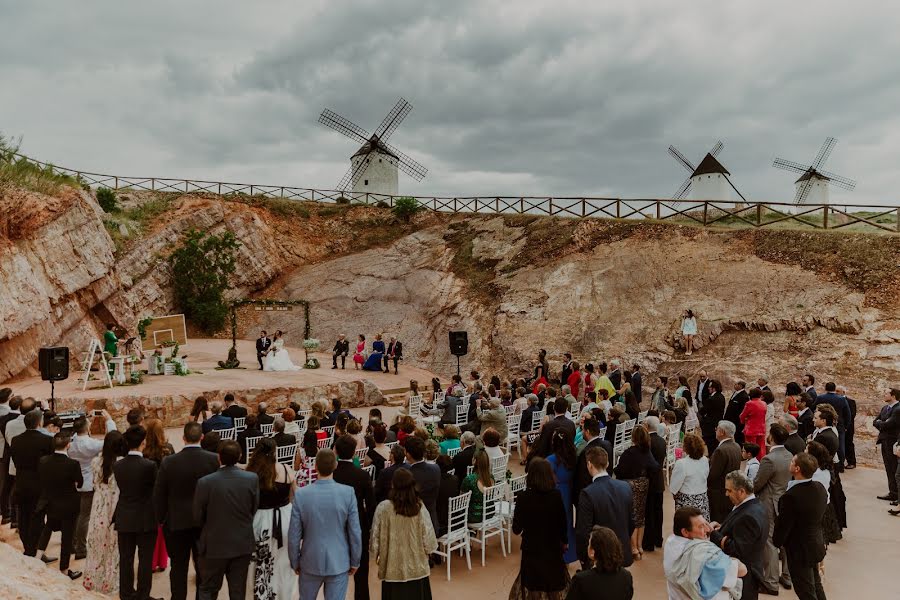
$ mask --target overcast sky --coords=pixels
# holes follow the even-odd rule
[[[600,195],[638,198],[671,196],[687,174],[665,151],[673,143],[695,163],[720,138],[726,145],[720,157],[745,197],[776,202],[792,198],[794,176],[770,167],[775,156],[809,164],[827,135],[839,139],[826,169],[859,181],[856,191],[832,190],[834,203],[900,205],[900,5],[889,2],[666,2],[410,1],[112,2],[87,1],[46,3],[0,0],[0,132],[24,137],[23,150],[34,157],[75,168],[123,175],[185,177],[332,189],[347,168],[355,143],[316,122],[319,112],[327,106],[371,132],[401,95],[415,107],[390,141],[430,169],[421,183],[401,175],[400,192],[424,195]]]

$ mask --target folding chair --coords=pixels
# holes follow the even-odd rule
[[[334,436],[334,434],[335,426],[331,425],[332,426],[324,426],[320,428],[324,431],[325,431],[326,435],[330,438]]]
[[[485,566],[485,548],[487,540],[499,534],[502,553],[506,557],[505,532],[504,525],[500,510],[500,506],[506,486],[505,482],[484,489],[484,497],[481,523],[468,523],[469,530],[474,534],[471,539],[471,543],[480,543],[482,552],[482,566]]]
[[[235,440],[237,435],[237,430],[234,427],[226,429],[221,429],[213,430],[219,433],[221,440]]]
[[[495,484],[506,482],[506,475],[508,464],[509,454],[505,454],[502,456],[496,457],[491,459],[491,473],[494,480]]]
[[[255,448],[257,444],[264,436],[254,436],[245,438],[246,448],[246,456],[248,461]]]
[[[367,473],[374,484],[375,478],[375,465],[370,465],[362,468],[363,471],[367,472]]]
[[[447,456],[451,458],[455,457],[462,449],[461,447],[455,447],[457,448],[452,448],[447,450]]]
[[[639,414],[637,418],[637,424],[642,424],[646,418],[649,411],[641,411],[643,412],[639,412]]]
[[[298,443],[289,445],[276,447],[276,462],[287,465],[293,468],[295,458],[298,446]]]
[[[506,526],[507,530],[507,541],[511,550],[512,531],[511,530],[515,506],[515,496],[526,488],[526,475],[511,478],[507,483],[506,500],[501,502],[501,515]]]
[[[438,538],[438,548],[434,553],[447,559],[447,580],[451,581],[450,564],[453,551],[458,550],[465,553],[468,569],[471,570],[470,549],[471,551],[469,529],[467,525],[468,509],[472,493],[471,491],[449,498],[448,530],[446,534]],[[441,547],[446,548],[441,551]]]
[[[368,446],[355,451],[355,456],[360,460],[360,466],[362,466],[367,454],[369,450]]]
[[[238,433],[239,433],[246,429],[246,417],[235,417],[233,420],[236,429]]]
[[[270,423],[268,424],[259,424],[259,428],[262,434],[266,436],[272,436],[274,432],[273,431],[274,423]]]
[[[522,458],[520,434],[520,416],[514,414],[507,417],[507,425],[508,431],[506,443],[507,451],[510,455],[514,445],[518,451],[520,460]]]

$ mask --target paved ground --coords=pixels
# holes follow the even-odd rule
[[[885,492],[885,476],[882,470],[860,468],[844,474],[844,485],[848,498],[848,515],[850,528],[844,532],[844,539],[830,548],[826,562],[825,590],[831,599],[868,598],[877,599],[898,598],[897,589],[890,575],[898,557],[897,540],[900,536],[900,519],[887,515],[888,504],[874,497]],[[472,571],[466,571],[465,561],[454,558],[452,565],[452,582],[447,582],[445,568],[436,568],[432,573],[431,582],[434,598],[439,599],[463,598],[494,599],[507,598],[510,587],[518,572],[518,538],[514,537],[512,556],[502,557],[497,539],[488,543],[486,567],[480,566],[480,555],[473,554]],[[662,552],[648,553],[630,569],[635,578],[636,598],[665,598],[665,583],[661,566]],[[168,572],[154,574],[153,596],[169,598]],[[370,575],[370,585],[373,600],[380,598],[380,584],[373,564]],[[671,498],[667,496],[665,508],[666,523],[670,522],[673,510]],[[58,534],[55,534],[49,550],[52,555],[58,555]],[[180,445],[180,431],[169,430],[169,438]],[[396,409],[386,408],[384,412],[387,419],[396,413]],[[517,473],[522,471],[515,460],[511,470]],[[781,597],[794,598],[794,593],[782,591]],[[83,561],[76,561],[72,567],[80,570]],[[0,537],[9,538],[9,532],[5,527]],[[72,585],[73,591],[81,588]]]

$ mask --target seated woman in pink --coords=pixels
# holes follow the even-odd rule
[[[359,370],[365,361],[364,351],[365,349],[365,337],[363,334],[359,334],[355,352],[352,358],[356,369]]]
[[[744,434],[745,442],[756,443],[760,448],[759,458],[765,457],[766,445],[766,413],[767,407],[762,398],[762,391],[758,388],[753,388],[749,393],[750,399],[746,404],[740,416],[740,420],[744,427]]]

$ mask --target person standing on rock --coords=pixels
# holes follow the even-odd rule
[[[681,325],[681,332],[684,338],[686,355],[691,355],[693,348],[693,339],[697,332],[697,323],[695,315],[691,309],[687,309],[683,315]]]

